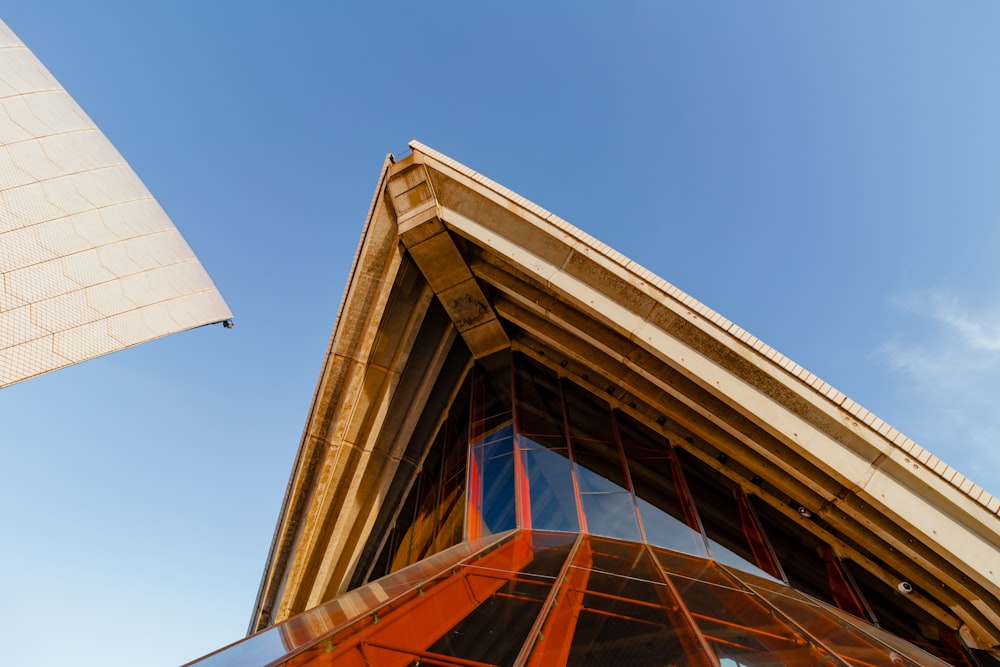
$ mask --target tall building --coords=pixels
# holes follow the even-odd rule
[[[414,142],[408,158],[387,160],[377,185],[285,498],[247,639],[194,663],[207,665],[564,665],[996,665],[1000,634],[1000,502],[840,392],[707,307],[556,216],[445,156]]]
[[[232,315],[221,295],[170,219],[110,142],[32,53],[4,23],[0,22],[0,388],[39,374],[186,329],[219,322],[229,323]]]

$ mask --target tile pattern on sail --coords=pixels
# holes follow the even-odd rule
[[[176,332],[229,319],[232,315],[212,281],[169,218],[115,148],[33,54],[6,25],[0,22],[0,387],[58,368]]]

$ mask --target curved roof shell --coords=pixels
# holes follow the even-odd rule
[[[313,607],[347,589],[385,493],[403,459],[399,446],[430,399],[428,385],[444,364],[442,350],[459,338],[477,360],[508,347],[533,357],[638,418],[783,513],[809,512],[837,531],[819,536],[881,577],[889,566],[921,591],[914,599],[981,649],[1000,646],[1000,502],[839,391],[685,293],[551,213],[430,148],[413,141],[412,154],[397,162],[390,156],[381,175],[334,331],[263,577],[252,630]],[[434,338],[423,324],[431,302],[439,303],[449,322]]]
[[[173,223],[111,143],[32,53],[5,25],[0,21],[0,388],[39,374],[189,328],[228,320],[232,315],[219,292]]]

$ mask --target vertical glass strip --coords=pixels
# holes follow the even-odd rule
[[[829,545],[824,545],[821,549],[821,554],[825,563],[829,585],[835,605],[845,611],[865,620],[873,620],[869,610],[843,568],[841,563]]]
[[[560,384],[565,398],[567,423],[567,430],[571,435],[571,450],[578,483],[580,503],[586,520],[587,533],[635,541],[641,540],[632,493],[630,491],[625,467],[619,451],[611,408],[607,403],[564,379]]]
[[[622,443],[619,425],[619,410],[612,410],[611,416],[612,420],[612,428],[616,451],[623,473],[627,489],[629,493],[640,541],[647,542],[646,532],[642,522],[634,486]]]
[[[568,418],[566,411],[566,398],[564,388],[564,381],[557,379],[560,400],[561,412],[564,421],[563,430],[565,436],[565,440],[571,465],[571,478],[574,495],[576,502],[577,517],[580,531],[585,533],[589,532],[586,515],[583,510],[582,503],[580,496],[579,471],[574,458],[572,437],[570,435],[570,428]]]
[[[478,364],[473,369],[471,412],[466,531],[469,540],[514,528],[517,524],[515,467],[513,441],[513,414],[510,391],[509,355],[506,362],[499,357],[492,357],[494,374]]]
[[[516,527],[515,468],[513,446],[513,427],[509,424],[473,443],[470,461],[470,470],[476,477],[470,488],[477,495],[470,495],[470,535],[484,536],[505,531]]]

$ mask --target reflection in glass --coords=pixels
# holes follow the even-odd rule
[[[751,588],[819,641],[835,652],[869,664],[889,664],[900,667],[919,665],[929,667],[947,664],[912,645],[856,617],[824,605],[789,587],[773,582],[748,579]]]
[[[943,667],[947,664],[889,633],[772,580],[719,566],[715,561],[633,543],[581,534],[516,531],[471,543],[464,543],[342,596],[193,664],[215,667],[281,664],[290,667],[444,665],[550,666],[577,665],[776,667]]]
[[[618,448],[615,443],[579,440],[573,439],[573,455],[577,465],[577,473],[582,507],[587,523],[587,531],[592,534],[637,541],[641,541],[635,506]],[[592,414],[599,415],[607,425],[606,435],[614,436],[610,412],[595,410]],[[592,427],[589,432],[595,432]]]
[[[578,550],[564,584],[560,586],[558,604],[552,607],[529,663],[533,665],[687,665],[706,666],[710,664],[698,653],[698,640],[676,612],[672,596],[642,545],[587,538]]]
[[[741,488],[726,478],[725,461],[704,460],[674,449],[666,437],[547,368],[516,355],[514,369],[493,363],[491,374],[475,371],[469,436],[437,441],[416,475],[404,509],[397,567],[446,546],[464,516],[468,540],[519,528],[520,532],[502,547],[427,579],[418,591],[393,596],[384,604],[367,588],[356,601],[371,614],[357,617],[350,629],[330,624],[333,616],[286,626],[284,637],[327,635],[325,648],[318,644],[285,664],[302,666],[472,664],[505,665],[671,665],[753,667],[788,665],[941,665],[905,642],[790,589],[780,579],[783,563],[793,584],[830,597],[830,580],[819,556],[824,542],[800,522],[790,526],[780,511],[765,507],[759,518]],[[453,509],[462,492],[466,498],[464,514]],[[454,452],[468,452],[468,464]],[[259,638],[258,647],[273,640]]]
[[[635,507],[631,494],[625,491],[623,492],[599,493],[591,492],[580,494],[587,521],[588,533],[603,536],[639,542],[641,538],[636,520]]]
[[[508,424],[473,444],[471,454],[469,491],[471,500],[470,507],[470,535],[476,537],[500,532],[517,527],[512,426]]]
[[[518,440],[524,447],[520,452],[529,489],[530,505],[530,525],[534,530],[576,531],[580,530],[572,477],[572,470],[567,449],[550,449],[541,447],[524,437]]]

